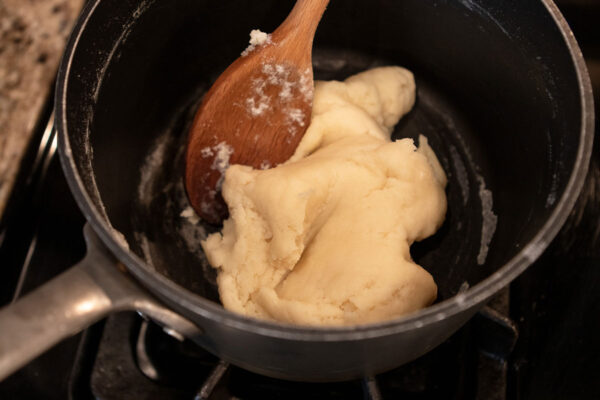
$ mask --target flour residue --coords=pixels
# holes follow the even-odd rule
[[[140,215],[138,218],[145,218],[153,213],[153,200],[165,201],[160,206],[164,213],[162,217],[165,221],[160,229],[173,232],[174,238],[185,249],[194,255],[203,269],[206,278],[211,280],[212,272],[200,245],[201,241],[206,238],[207,234],[200,218],[190,205],[184,187],[180,169],[176,168],[184,157],[185,147],[181,140],[174,137],[171,131],[167,131],[155,140],[146,157],[140,170],[140,183],[137,191]],[[146,227],[142,223],[134,233],[134,239],[139,250],[141,256],[148,265],[159,267],[161,263],[161,252],[159,243],[155,243],[151,238],[156,235],[145,233],[148,228],[151,232],[156,227]],[[223,144],[210,148],[211,154],[220,159],[214,164],[217,170],[224,171],[228,165],[228,158],[231,154],[229,145]],[[172,177],[166,185],[160,184],[164,178],[165,170]],[[152,257],[158,257],[155,261]]]
[[[234,151],[233,147],[224,141],[223,141],[214,146],[208,146],[201,149],[200,154],[202,158],[214,157],[210,169],[220,173],[215,189],[212,189],[206,185],[207,192],[210,198],[211,202],[215,200],[217,192],[221,189],[224,179],[225,173],[230,164],[230,159]],[[212,212],[212,208],[210,204],[206,202],[202,202],[200,206],[203,213],[209,214]]]
[[[104,77],[108,68],[114,60],[118,60],[121,56],[121,50],[123,45],[126,41],[136,25],[139,19],[143,14],[157,0],[141,0],[132,14],[132,18],[124,23],[121,28],[121,33],[108,53],[105,60],[96,71],[97,80],[96,78],[97,83],[94,90],[93,99],[94,103],[97,102],[99,93],[102,86]]]
[[[258,47],[270,44],[272,43],[271,34],[268,34],[257,29],[255,29],[250,32],[250,38],[249,45],[241,54],[242,58],[246,56],[253,51]]]
[[[150,265],[150,266],[154,267],[152,259],[152,255],[151,250],[150,243],[147,237],[143,234],[139,232],[134,232],[134,236],[137,243],[142,252],[142,257],[146,264]]]
[[[556,182],[555,184],[556,179],[554,175],[553,178],[552,186],[548,195],[545,206],[547,208],[551,207],[555,203],[557,199],[556,188]]]
[[[205,279],[214,285],[216,284],[212,268],[208,262],[201,246],[201,242],[206,239],[207,233],[201,219],[190,205],[182,181],[179,181],[174,187],[174,194],[172,207],[176,210],[181,210],[180,214],[180,223],[177,224],[177,234],[183,241],[188,251],[192,253],[198,261],[202,269]]]
[[[165,135],[156,139],[152,146],[150,151],[146,157],[140,171],[140,182],[138,188],[138,199],[141,205],[148,207],[152,200],[152,186],[154,181],[153,179],[159,171],[164,165],[166,151],[170,143],[170,135]]]
[[[124,234],[117,230],[109,224],[110,229],[114,239],[115,239],[120,246],[127,250],[130,250],[128,242],[125,237]]]
[[[200,218],[192,207],[188,205],[180,214],[181,217],[187,219],[189,223],[195,225],[199,223],[201,219]]]
[[[511,37],[510,33],[507,30],[499,20],[487,9],[476,2],[472,0],[459,0],[465,7],[471,11],[476,13],[492,21],[506,36]]]
[[[201,157],[203,158],[207,158],[215,155],[211,147],[206,147],[201,149]]]
[[[184,241],[188,250],[195,254],[199,259],[204,259],[205,257],[201,247],[200,242],[205,239],[207,235],[201,219],[190,205],[182,182],[178,182],[174,189],[174,202],[173,207],[177,210],[182,210],[179,214],[180,218],[180,223],[178,228],[178,232],[180,236]]]
[[[271,168],[272,165],[271,165],[270,161],[266,160],[263,160],[260,165],[259,168],[259,169],[264,170]]]
[[[549,208],[554,205],[557,199],[558,187],[558,175],[554,172],[552,174],[550,187],[548,195],[546,199],[545,207]],[[548,159],[549,169],[553,169],[554,154],[552,142],[552,137],[550,131],[546,129],[546,139],[547,145]]]
[[[244,100],[245,109],[251,117],[258,117],[274,111],[282,111],[285,116],[285,124],[289,133],[293,136],[299,128],[305,126],[308,117],[301,109],[294,105],[299,97],[306,102],[312,101],[312,79],[311,70],[307,69],[299,74],[293,67],[284,64],[264,63],[257,77],[252,79],[250,96]]]
[[[493,201],[492,192],[488,189],[486,187],[483,177],[477,175],[477,179],[479,183],[479,196],[481,201],[482,213],[482,228],[480,248],[477,258],[478,265],[484,265],[489,249],[489,244],[490,244],[496,229],[497,223],[497,217],[493,210]]]
[[[224,180],[225,173],[228,168],[230,164],[230,160],[231,156],[234,152],[234,149],[228,144],[224,140],[211,148],[209,147],[204,148],[201,150],[201,154],[210,152],[211,156],[214,155],[213,163],[211,165],[210,169],[218,171],[220,174],[219,180],[217,182],[216,187],[216,191],[220,191]],[[212,200],[216,197],[216,193],[214,190],[209,191]],[[208,207],[208,205],[203,204],[203,208],[204,206]]]
[[[211,166],[211,170],[216,170],[222,174],[224,174],[226,170],[229,166],[229,162],[230,158],[234,151],[232,147],[224,141],[223,141],[214,146],[212,150],[214,151],[215,157]]]

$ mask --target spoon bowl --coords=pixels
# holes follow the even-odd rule
[[[230,164],[241,164],[263,169],[275,166],[287,160],[294,152],[309,124],[313,96],[312,43],[317,26],[329,0],[298,0],[285,21],[270,35],[252,30],[250,46],[219,77],[205,96],[198,110],[189,134],[186,156],[185,187],[192,207],[205,221],[216,224],[227,216],[227,208],[220,193],[225,171]]]

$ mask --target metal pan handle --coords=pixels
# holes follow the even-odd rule
[[[87,254],[79,263],[16,302],[0,310],[0,381],[8,376],[62,340],[79,332],[88,326],[113,312],[127,310],[137,310],[181,334],[188,337],[199,333],[198,327],[161,304],[130,278],[116,259],[103,245],[87,223],[84,230],[87,246]]]

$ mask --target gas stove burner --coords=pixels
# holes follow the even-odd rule
[[[90,348],[80,347],[77,365],[83,365],[87,354],[96,354],[93,364],[84,369],[91,371],[90,376],[79,375],[81,379],[91,381],[91,391],[94,398],[108,400],[153,397],[164,399],[255,399],[298,399],[303,398],[358,399],[407,398],[414,396],[426,399],[439,399],[450,393],[460,398],[479,400],[490,399],[505,399],[507,380],[507,361],[517,338],[516,328],[510,319],[488,306],[457,335],[443,345],[416,361],[384,374],[355,381],[332,383],[308,383],[284,381],[254,374],[219,360],[189,341],[181,341],[164,332],[159,326],[133,313],[124,313],[110,317],[102,328],[101,338],[98,342],[88,341]],[[504,302],[496,301],[496,306]]]

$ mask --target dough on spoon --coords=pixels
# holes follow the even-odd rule
[[[343,81],[316,82],[311,124],[292,158],[287,162],[269,170],[256,170],[246,166],[232,165],[226,172],[222,193],[231,213],[221,232],[210,235],[202,244],[211,265],[218,269],[218,283],[221,300],[226,309],[253,317],[297,324],[320,325],[348,325],[374,322],[393,318],[413,312],[432,303],[437,296],[437,287],[431,275],[412,261],[409,250],[411,244],[434,234],[443,222],[446,210],[446,177],[435,155],[422,136],[418,150],[411,139],[390,141],[391,131],[400,118],[412,108],[415,100],[415,84],[411,72],[399,67],[381,67],[355,75]]]

